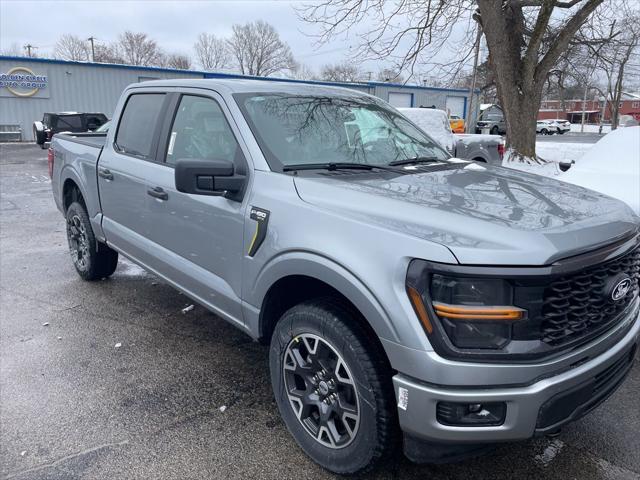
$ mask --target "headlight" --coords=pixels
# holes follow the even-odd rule
[[[526,311],[513,305],[513,292],[510,283],[502,279],[459,277],[437,273],[431,273],[421,268],[419,273],[415,268],[410,268],[407,280],[407,291],[412,304],[427,333],[432,335],[439,327],[454,347],[460,349],[501,349],[511,341],[513,323],[526,318]],[[432,318],[438,320],[436,325],[431,323]]]

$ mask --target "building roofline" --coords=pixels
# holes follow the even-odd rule
[[[469,89],[435,87],[370,81],[364,82],[335,82],[316,80],[305,80],[271,77],[262,77],[220,72],[214,72],[198,70],[185,70],[161,67],[131,65],[93,62],[75,61],[58,59],[0,55],[0,60],[41,63],[84,66],[92,66],[102,68],[113,68],[154,72],[164,72],[169,73],[201,75],[205,78],[235,78],[252,79],[266,81],[279,81],[293,83],[315,84],[348,88],[358,87],[363,88],[370,88],[381,87],[407,89],[418,89],[418,90],[462,93],[469,94]],[[476,89],[474,93],[479,94],[480,90]]]

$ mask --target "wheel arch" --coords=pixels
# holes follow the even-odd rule
[[[255,305],[260,305],[253,329],[262,342],[269,341],[275,325],[284,311],[300,302],[322,296],[332,295],[342,299],[352,306],[366,326],[376,337],[398,342],[397,331],[383,307],[364,283],[344,267],[324,257],[318,255],[297,253],[281,255],[262,271],[258,277],[251,296]]]

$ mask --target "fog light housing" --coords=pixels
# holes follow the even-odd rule
[[[494,402],[482,403],[478,402],[470,403],[446,402],[438,402],[436,408],[437,421],[441,424],[449,426],[498,426],[503,424],[506,416],[506,402]]]

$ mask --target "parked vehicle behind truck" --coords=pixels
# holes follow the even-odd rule
[[[441,461],[476,452],[490,444],[520,440],[556,431],[597,406],[619,386],[632,366],[638,342],[640,235],[638,219],[622,202],[582,188],[526,173],[455,159],[426,134],[381,100],[349,89],[261,81],[175,79],[134,84],[123,92],[107,134],[55,135],[50,156],[53,196],[65,219],[70,252],[78,274],[87,281],[112,275],[121,253],[259,341],[268,344],[272,387],[282,418],[298,445],[317,463],[336,473],[362,472],[394,453],[401,439],[405,454],[414,461]]]
[[[44,113],[42,121],[35,121],[33,124],[33,133],[36,143],[43,149],[45,149],[55,133],[70,132],[74,133],[94,131],[109,120],[103,113],[60,112],[62,113]]]
[[[502,164],[505,148],[505,141],[500,137],[491,135],[473,134],[453,134],[450,121],[446,113],[442,110],[427,108],[398,108],[399,111],[432,137],[454,157],[498,165]]]

